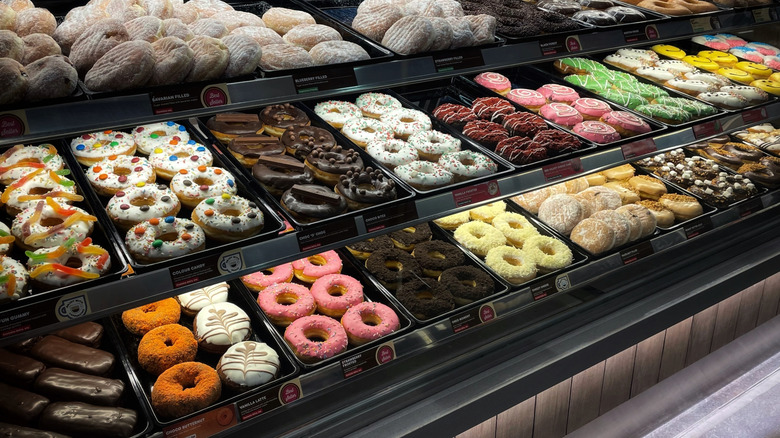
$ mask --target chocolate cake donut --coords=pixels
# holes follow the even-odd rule
[[[454,298],[447,288],[442,284],[432,279],[413,278],[411,281],[407,281],[402,284],[396,292],[396,297],[417,319],[429,319],[447,312],[455,308]]]

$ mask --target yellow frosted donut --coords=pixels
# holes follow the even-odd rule
[[[707,58],[717,63],[722,67],[732,67],[737,64],[738,58],[732,54],[724,52],[712,50],[708,50],[704,51],[701,51],[696,55]]]
[[[534,254],[536,258],[537,267],[540,273],[546,273],[567,267],[573,262],[573,255],[569,247],[559,240],[548,236],[539,235],[529,238],[524,245],[524,251]]]
[[[441,227],[448,230],[452,230],[456,229],[460,226],[470,221],[470,215],[469,211],[466,211],[450,215],[434,220],[434,222]]]
[[[773,71],[772,69],[764,65],[758,63],[747,61],[742,61],[737,63],[735,67],[748,73],[756,79],[765,79],[772,75]]]
[[[676,46],[659,44],[651,47],[652,50],[661,55],[666,56],[673,59],[680,60],[686,56],[686,52]]]
[[[722,75],[731,80],[745,84],[749,84],[755,80],[753,76],[745,71],[736,68],[728,67],[718,69],[717,73]]]
[[[757,80],[750,83],[750,85],[758,88],[768,93],[778,96],[780,96],[780,82],[776,82],[771,80],[765,79]]]
[[[494,217],[499,214],[504,212],[506,209],[506,205],[504,201],[497,201],[499,202],[490,203],[480,207],[468,211],[472,220],[478,220],[487,223],[491,223]]]
[[[455,239],[468,250],[479,256],[485,256],[490,249],[506,244],[506,239],[502,233],[492,226],[484,222],[478,221],[474,221],[462,225],[455,230],[454,235]]]
[[[500,246],[492,249],[488,252],[485,261],[488,267],[489,267],[504,279],[513,284],[520,284],[529,281],[536,277],[537,271],[536,258],[534,254],[515,248],[508,246]]]
[[[710,72],[715,72],[721,67],[718,63],[708,58],[700,56],[692,55],[687,55],[682,60],[687,63],[697,68],[709,71]]]
[[[496,216],[493,220],[492,225],[504,235],[508,242],[518,248],[522,248],[525,241],[531,237],[539,234],[538,230],[531,224],[526,217],[520,214],[511,212],[505,212]]]

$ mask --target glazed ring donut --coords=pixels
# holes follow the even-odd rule
[[[169,121],[139,126],[132,130],[132,135],[138,152],[145,155],[149,155],[151,151],[158,147],[165,147],[172,139],[184,143],[190,141],[190,136],[185,127],[172,121]]]
[[[152,329],[143,336],[138,345],[138,364],[146,371],[154,375],[159,375],[171,367],[180,363],[193,361],[198,351],[198,344],[191,330],[179,324],[168,324]]]
[[[363,302],[349,308],[344,314],[341,319],[341,323],[348,337],[349,344],[355,346],[359,346],[392,333],[400,328],[400,322],[396,313],[389,307],[381,303],[375,302]]]
[[[498,246],[490,250],[485,257],[485,261],[486,265],[502,278],[515,285],[522,284],[535,278],[537,274],[536,258],[533,252],[527,252],[520,249],[509,246]]]
[[[330,317],[318,315],[312,315],[300,318],[291,323],[285,330],[284,339],[298,359],[305,363],[314,363],[334,356],[346,350],[348,344],[348,340],[345,330],[339,322]]]
[[[360,260],[366,260],[375,250],[392,248],[394,245],[391,239],[386,235],[382,235],[377,237],[369,239],[352,244],[346,246],[346,249],[354,256]]]
[[[0,202],[5,203],[7,213],[13,217],[26,208],[35,207],[39,201],[43,201],[47,198],[53,198],[59,203],[69,204],[83,200],[83,197],[77,194],[74,182],[66,178],[59,176],[58,172],[63,173],[68,172],[64,170],[56,172],[51,171],[45,172],[45,168],[38,168],[7,186],[0,197]]]
[[[342,262],[339,256],[335,251],[331,250],[294,261],[292,265],[295,277],[301,281],[308,283],[312,283],[321,277],[327,275],[340,273],[342,268]]]
[[[642,0],[636,4],[636,6],[662,13],[663,14],[676,16],[683,15],[687,15],[691,14],[691,10],[684,6],[676,2],[664,0]]]
[[[402,105],[398,100],[391,96],[386,94],[372,92],[361,94],[356,100],[356,104],[362,112],[364,116],[372,118],[378,119],[384,114],[398,109],[402,109]]]
[[[262,210],[254,203],[240,196],[223,193],[220,197],[206,198],[196,206],[192,213],[192,221],[202,228],[207,237],[219,242],[232,242],[253,236],[259,233],[264,225],[264,216]]]
[[[482,257],[486,256],[489,250],[506,244],[506,239],[502,233],[489,224],[479,221],[473,221],[460,226],[454,231],[454,238],[468,250],[477,255]]]
[[[423,242],[415,245],[412,255],[418,262],[422,270],[423,274],[429,277],[438,278],[444,271],[454,267],[462,265],[465,261],[465,254],[454,245],[441,241],[436,240]]]
[[[233,195],[238,194],[234,176],[228,171],[222,168],[216,167],[209,167],[202,165],[195,168],[183,169],[179,170],[171,179],[170,188],[184,205],[190,208],[194,208],[206,198],[221,196],[224,192]]]
[[[73,153],[79,163],[85,166],[89,166],[98,162],[112,155],[131,155],[135,152],[136,147],[131,135],[118,131],[107,130],[107,131],[85,134],[72,140],[70,146]]]
[[[532,225],[530,221],[524,216],[520,214],[511,212],[504,212],[495,216],[492,222],[493,226],[498,230],[503,233],[509,243],[518,248],[522,248],[526,240],[534,236],[539,235],[538,229]]]
[[[139,185],[133,186],[117,192],[107,203],[106,210],[110,218],[120,230],[126,231],[138,223],[155,218],[174,216],[181,210],[181,203],[175,194],[166,186],[162,184],[151,184],[139,183]]]
[[[394,173],[402,180],[416,189],[424,191],[431,190],[454,183],[454,175],[437,163],[418,160],[404,165],[398,166],[394,169]]]
[[[366,260],[365,265],[366,269],[384,286],[390,290],[396,290],[399,286],[420,275],[422,271],[417,261],[408,253],[397,248],[375,250]]]
[[[455,308],[454,298],[450,292],[444,285],[433,279],[412,278],[411,281],[404,282],[396,292],[396,297],[401,304],[416,318],[422,320],[429,319],[447,312]]]
[[[85,173],[88,180],[97,193],[104,196],[113,196],[116,192],[130,187],[135,186],[139,183],[154,183],[156,178],[156,174],[149,161],[145,158],[126,155],[112,155],[86,169]]]
[[[314,113],[335,128],[340,129],[346,121],[353,119],[362,117],[362,113],[359,107],[351,102],[341,101],[336,101],[332,100],[315,104]]]
[[[341,318],[348,309],[363,302],[364,301],[363,286],[359,281],[350,276],[342,274],[328,274],[317,279],[312,285],[310,291],[317,305],[317,312],[321,314],[335,318]]]
[[[565,244],[559,240],[552,237],[541,235],[530,237],[523,246],[524,251],[529,252],[535,255],[536,263],[540,274],[552,272],[569,266],[573,261],[573,254],[570,248]]]
[[[304,286],[293,283],[278,283],[265,288],[258,296],[257,301],[259,306],[274,325],[285,327],[289,325],[295,320],[305,316],[312,315],[316,309],[316,303],[310,291]]]
[[[57,171],[64,168],[64,162],[54,146],[50,144],[43,144],[36,146],[26,146],[19,144],[8,149],[0,155],[0,183],[8,185],[34,170],[40,168],[44,168],[50,171]]]
[[[162,300],[150,303],[125,311],[121,315],[122,321],[126,329],[131,333],[137,336],[143,336],[151,330],[164,325],[178,323],[181,315],[181,308],[177,301],[173,298],[167,298]]]
[[[7,301],[14,301],[28,295],[28,283],[29,274],[22,264],[10,257],[6,256],[0,256],[0,265],[3,273],[0,277],[0,303]]]
[[[61,207],[53,198],[46,198],[45,202],[40,200],[35,207],[25,209],[14,218],[11,229],[17,243],[23,250],[32,250],[62,245],[71,238],[81,241],[87,238],[91,233],[97,218],[77,207],[70,206],[66,208]]]
[[[429,241],[432,237],[431,229],[427,223],[421,223],[414,226],[407,227],[403,229],[390,233],[389,236],[394,245],[398,248],[408,252],[413,250],[417,244]]]
[[[421,111],[403,108],[384,113],[380,117],[380,121],[384,123],[393,130],[395,137],[406,140],[412,135],[420,131],[430,131],[433,127],[430,119],[426,114]]]
[[[197,362],[185,362],[173,366],[162,373],[154,383],[151,394],[151,404],[157,414],[164,418],[178,418],[200,410],[209,406],[218,401],[221,394],[221,383],[218,373],[210,366]]]
[[[368,118],[350,119],[342,126],[341,131],[346,137],[360,147],[365,148],[369,142],[380,140],[389,140],[394,138],[394,132],[390,127],[379,120]]]
[[[366,147],[366,152],[383,165],[391,170],[398,166],[410,163],[419,159],[418,152],[414,147],[402,140],[398,139],[394,139],[384,140],[380,139],[369,142]]]
[[[203,250],[205,246],[206,237],[202,229],[190,220],[168,216],[164,218],[154,218],[140,223],[128,231],[125,238],[125,243],[131,255],[137,260],[143,263],[153,263]]]
[[[408,140],[408,144],[417,150],[420,159],[434,162],[438,161],[442,154],[456,152],[460,151],[461,147],[461,141],[451,135],[435,130],[420,131],[410,136]]]
[[[439,277],[439,283],[443,285],[453,295],[455,303],[459,305],[465,305],[475,301],[480,300],[494,293],[495,282],[491,276],[482,270],[473,266],[459,266],[445,270]]]
[[[485,155],[481,153],[469,150],[462,150],[457,152],[445,153],[439,158],[438,162],[444,169],[453,174],[456,182],[460,181],[464,181],[493,174],[498,170],[497,164]]]
[[[292,279],[294,274],[292,266],[289,262],[284,264],[266,269],[250,274],[241,277],[241,280],[246,287],[256,292],[260,292],[273,285],[281,283],[289,283]]]
[[[149,161],[156,173],[158,177],[168,180],[172,179],[174,175],[183,169],[192,169],[201,166],[211,166],[213,161],[212,153],[202,145],[192,140],[185,143],[179,143],[175,145],[170,144],[164,148],[157,147],[149,154]]]
[[[469,216],[472,220],[476,220],[491,224],[496,216],[505,212],[506,208],[506,203],[503,201],[498,201],[486,204],[468,211]]]
[[[97,245],[92,245],[92,238],[87,238],[76,245],[74,240],[69,240],[61,247],[44,248],[31,252],[26,252],[30,277],[37,286],[44,289],[64,286],[97,278],[109,270],[111,266],[109,252]],[[79,268],[67,266],[72,260],[78,260]]]

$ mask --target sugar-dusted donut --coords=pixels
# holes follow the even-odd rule
[[[150,184],[155,182],[156,176],[155,172],[147,158],[125,155],[112,155],[87,168],[85,172],[88,180],[97,193],[104,196],[113,196],[116,192],[129,187],[135,186],[139,183],[146,183]]]
[[[399,329],[400,327],[400,321],[396,313],[389,307],[381,303],[375,302],[363,302],[349,308],[344,314],[341,319],[341,323],[347,334],[350,345],[359,346],[371,341],[385,336]]]
[[[362,113],[359,107],[351,102],[331,100],[317,103],[314,108],[315,114],[320,117],[332,126],[336,128],[341,128],[345,122],[351,119],[362,117]]]
[[[131,135],[120,131],[106,130],[107,131],[84,134],[72,140],[70,144],[71,150],[78,161],[85,166],[89,166],[106,158],[113,155],[131,155],[135,152],[136,147]]]
[[[334,40],[336,41],[323,41],[314,46],[309,52],[315,65],[325,65],[352,62],[361,61],[370,59],[370,56],[366,50],[358,44],[350,41]]]
[[[28,294],[28,282],[29,276],[28,272],[23,265],[11,257],[5,256],[0,256],[0,266],[2,269],[0,272],[0,303],[7,301],[14,301],[20,299]]]
[[[168,121],[138,126],[132,130],[132,135],[138,152],[145,155],[149,155],[151,151],[158,147],[165,147],[172,139],[184,143],[188,142],[190,138],[189,134],[184,126],[172,121]]]
[[[53,198],[59,203],[69,204],[83,200],[82,196],[78,195],[74,182],[60,175],[68,172],[67,170],[53,171],[47,171],[43,168],[38,168],[29,173],[7,186],[0,197],[0,201],[6,205],[6,211],[13,217],[26,208],[34,207],[40,201],[44,200],[48,197]]]
[[[117,226],[121,230],[125,231],[137,224],[151,219],[176,215],[181,210],[181,203],[175,194],[164,184],[146,184],[142,182],[135,185],[119,191],[107,202],[106,209],[109,217]]]
[[[591,254],[598,255],[608,251],[614,247],[615,241],[615,234],[612,228],[604,221],[594,218],[586,218],[576,225],[572,231],[570,237],[573,242],[583,248]]]
[[[438,161],[442,154],[461,151],[461,141],[451,135],[435,130],[423,130],[415,133],[408,137],[409,145],[417,150],[417,154],[421,159],[434,162]]]
[[[185,169],[181,169],[175,174],[171,180],[170,187],[173,192],[178,197],[182,204],[190,208],[194,208],[205,199],[220,196],[224,193],[232,195],[237,194],[237,187],[235,182],[235,178],[230,172],[225,169],[217,167],[209,167],[202,165],[194,168]]]
[[[220,196],[208,198],[199,203],[192,212],[192,221],[200,226],[209,238],[222,242],[231,242],[243,239],[255,235],[261,231],[264,225],[264,216],[262,210],[254,203],[240,196],[224,193]]]
[[[269,27],[281,35],[284,35],[296,26],[303,24],[316,24],[315,20],[309,13],[302,11],[287,8],[277,7],[272,7],[265,12],[262,16],[263,22]]]
[[[317,279],[312,285],[310,291],[317,305],[317,309],[318,313],[335,318],[341,318],[348,309],[363,302],[364,298],[363,293],[363,285],[356,279],[350,276],[342,274],[328,274]]]
[[[350,140],[359,146],[365,148],[369,142],[377,140],[388,140],[394,138],[394,130],[388,125],[379,120],[371,118],[357,118],[346,121],[340,131]]]
[[[110,255],[107,251],[98,245],[93,245],[91,238],[87,238],[77,244],[74,239],[69,239],[65,244],[57,247],[45,248],[26,252],[28,259],[27,264],[33,285],[43,289],[56,288],[100,277],[110,269],[111,265]],[[78,267],[67,266],[78,259]]]
[[[298,359],[305,363],[314,363],[334,356],[346,350],[348,343],[346,332],[340,323],[332,318],[320,315],[313,315],[300,318],[291,323],[285,330],[284,338]]]
[[[280,283],[289,283],[292,279],[294,274],[291,263],[284,263],[284,264],[269,268],[246,275],[242,276],[241,280],[246,287],[256,292],[260,292],[272,285]]]
[[[285,327],[289,325],[294,321],[305,316],[312,315],[316,309],[316,303],[308,288],[299,284],[282,282],[275,284],[269,286],[258,295],[257,302],[259,306],[264,313],[274,325]]]
[[[567,194],[556,194],[546,199],[540,206],[538,214],[540,220],[541,220],[562,234],[568,235],[577,223],[583,219],[585,214],[581,203],[575,198]]]
[[[128,231],[125,237],[125,243],[131,255],[141,263],[153,263],[199,251],[205,248],[206,237],[201,228],[190,220],[168,216],[164,218],[154,218],[140,223]]]
[[[211,166],[213,159],[211,152],[206,149],[206,147],[192,140],[185,143],[169,144],[168,146],[155,148],[149,155],[149,160],[157,175],[159,177],[169,180],[182,169],[192,169],[201,166]]]
[[[25,209],[14,218],[11,229],[17,245],[26,250],[34,250],[38,248],[44,248],[63,245],[67,240],[73,238],[77,241],[82,241],[90,235],[97,218],[77,207],[70,206],[63,208],[52,198],[46,198],[45,202],[41,199],[36,206]]]
[[[43,144],[36,146],[26,146],[17,144],[0,154],[0,183],[7,185],[38,168],[44,168],[51,171],[57,171],[63,169],[64,162],[54,146],[50,144]]]

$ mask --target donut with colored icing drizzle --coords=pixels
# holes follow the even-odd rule
[[[272,285],[280,283],[288,283],[292,280],[294,273],[291,263],[284,263],[284,264],[258,271],[241,277],[241,280],[246,287],[256,292],[260,292]]]
[[[285,327],[289,325],[295,320],[305,316],[312,315],[316,309],[316,303],[308,288],[302,285],[294,283],[278,283],[269,286],[258,295],[257,302],[259,306],[264,313],[274,325]]]
[[[349,119],[342,127],[341,132],[350,140],[358,146],[365,148],[369,142],[376,140],[388,140],[395,137],[394,131],[391,127],[377,119],[367,118]]]
[[[381,93],[369,92],[371,93],[365,93],[358,96],[355,103],[366,118],[367,117],[378,119],[384,114],[394,110],[402,108],[402,104],[395,98],[389,95]]]
[[[71,206],[64,208],[57,203],[53,198],[47,198],[38,202],[36,206],[25,209],[14,218],[11,229],[12,233],[16,239],[15,241],[22,249],[31,250],[63,245],[66,241],[72,238],[79,242],[85,239],[92,233],[94,223],[98,219],[80,208]]]
[[[26,208],[34,207],[40,201],[44,200],[48,197],[54,198],[58,203],[69,204],[83,200],[83,197],[77,194],[74,182],[59,175],[69,173],[67,169],[56,171],[48,171],[44,168],[38,168],[7,186],[0,197],[0,201],[6,205],[6,211],[13,217]]]
[[[198,342],[199,348],[207,352],[220,354],[225,352],[232,345],[247,340],[252,332],[250,320],[246,312],[235,304],[227,302],[206,305],[196,316],[193,323],[193,332]]]
[[[463,181],[492,174],[496,172],[498,168],[496,164],[484,154],[469,150],[462,150],[457,152],[445,153],[439,158],[438,163],[447,171],[453,174],[455,181]]]
[[[129,187],[116,193],[107,203],[106,210],[110,218],[120,230],[125,231],[137,224],[150,219],[177,215],[181,208],[181,204],[177,196],[166,186],[162,184],[151,184],[139,183],[138,185]]]
[[[394,169],[394,173],[402,180],[416,189],[425,191],[448,185],[454,183],[454,175],[437,163],[422,161],[413,161],[413,162],[399,166]]]
[[[158,177],[168,180],[171,180],[176,173],[183,169],[192,169],[201,166],[211,166],[213,161],[213,157],[210,151],[204,146],[192,140],[185,143],[170,144],[163,148],[157,147],[149,154],[149,161],[156,173]]]
[[[469,122],[474,121],[478,119],[475,113],[468,107],[459,104],[445,103],[435,108],[433,112],[434,117],[444,123],[452,126],[461,129]]]
[[[26,252],[28,259],[27,264],[32,283],[39,288],[46,289],[61,287],[93,279],[98,278],[109,270],[111,266],[111,260],[108,252],[98,245],[93,245],[91,238],[87,238],[77,244],[74,239],[69,239],[65,244],[57,247],[45,248]],[[67,266],[73,264],[79,267]]]
[[[606,102],[592,98],[579,98],[572,103],[572,107],[581,114],[584,120],[597,120],[605,114],[613,110],[611,108]]]
[[[348,344],[348,340],[345,330],[339,322],[330,317],[318,315],[311,315],[296,320],[285,329],[284,338],[296,356],[304,363],[314,363],[334,356],[346,350]]]
[[[125,243],[131,255],[139,262],[147,264],[165,260],[203,250],[205,247],[206,237],[203,231],[199,226],[188,219],[177,218],[173,216],[168,216],[164,218],[154,218],[140,223],[130,229],[125,236]]]
[[[572,88],[564,85],[554,84],[545,84],[536,90],[550,102],[560,102],[569,104],[580,98],[579,94]]]
[[[359,346],[392,333],[400,328],[400,321],[396,313],[390,307],[378,302],[363,302],[348,308],[341,318],[341,324],[346,332],[350,345]]]
[[[184,205],[190,208],[195,208],[202,200],[212,197],[221,196],[221,194],[226,193],[233,195],[237,194],[237,186],[235,182],[235,178],[228,170],[218,167],[209,167],[203,165],[193,168],[179,170],[173,177],[170,184],[170,188]]]
[[[431,161],[437,161],[442,154],[456,152],[460,150],[462,144],[460,140],[448,134],[434,130],[419,131],[408,138],[409,145],[416,149],[418,155],[421,159]]]
[[[233,242],[255,235],[261,231],[264,225],[264,216],[262,210],[253,202],[239,196],[224,193],[220,196],[208,198],[199,203],[192,212],[192,219],[194,223],[200,226],[209,238],[222,242]]]
[[[7,185],[36,169],[41,168],[51,171],[57,171],[64,168],[64,162],[54,146],[50,144],[43,144],[36,146],[26,146],[17,144],[0,154],[0,183]]]
[[[144,155],[148,155],[153,150],[158,147],[162,147],[166,145],[172,140],[185,143],[190,140],[190,136],[185,127],[172,121],[168,121],[139,126],[132,130],[132,135],[138,152]]]
[[[0,303],[8,301],[14,301],[28,295],[28,284],[29,274],[23,265],[13,258],[6,256],[0,256]]]
[[[112,155],[95,164],[87,168],[85,172],[88,180],[97,193],[104,196],[112,196],[118,191],[135,185],[141,182],[148,183],[154,183],[156,178],[156,173],[147,159],[142,157],[123,155]]]
[[[553,102],[543,106],[539,111],[539,114],[546,119],[558,125],[571,129],[575,125],[583,121],[582,114],[571,106],[564,103],[559,103]]]
[[[541,107],[547,103],[547,99],[539,91],[528,89],[513,89],[507,94],[507,98],[511,101],[516,103],[532,111],[537,112]]]
[[[393,130],[395,137],[406,140],[412,135],[418,132],[431,130],[432,126],[430,118],[426,114],[421,111],[404,108],[395,110],[384,113],[380,117],[380,121],[384,123]]]
[[[602,144],[606,144],[620,140],[621,136],[613,127],[603,122],[598,121],[588,120],[576,124],[573,128],[573,132],[595,143]]]
[[[315,105],[314,110],[315,114],[332,126],[339,129],[349,120],[362,117],[362,113],[359,107],[353,103],[344,101],[340,101],[330,100],[331,101],[320,102]]]
[[[377,140],[369,142],[366,148],[366,152],[383,165],[391,170],[397,166],[410,163],[419,159],[417,150],[406,142],[399,139],[391,139],[389,140]],[[425,132],[435,132],[433,131],[422,131]]]
[[[335,318],[341,318],[348,309],[363,302],[364,298],[363,293],[363,285],[356,279],[350,276],[342,274],[328,274],[317,279],[312,285],[310,291],[317,305],[317,312],[321,314]]]
[[[192,318],[207,305],[224,302],[228,301],[228,295],[229,285],[225,282],[221,282],[216,284],[175,296],[174,298],[181,306],[182,313]]]
[[[629,137],[646,133],[651,131],[650,125],[642,119],[631,113],[623,111],[611,111],[602,115],[599,120],[611,126],[623,137]]]
[[[249,341],[245,341],[233,345],[223,354],[218,363],[216,369],[219,376],[225,386],[241,391],[267,383],[277,377],[280,369],[280,360],[277,352],[265,343]]]
[[[135,143],[131,135],[120,131],[105,130],[107,131],[84,134],[73,139],[70,144],[71,150],[79,163],[85,166],[89,166],[106,158],[113,155],[132,155],[136,149]]]

